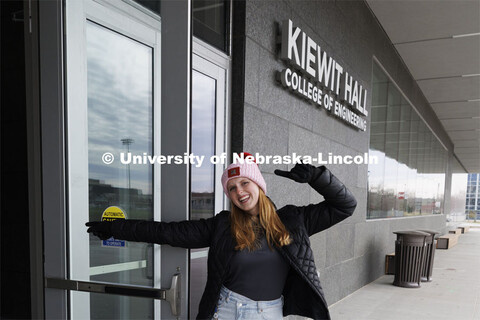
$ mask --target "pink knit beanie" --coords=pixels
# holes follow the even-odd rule
[[[266,183],[256,163],[251,161],[245,160],[243,164],[241,163],[233,163],[228,166],[224,172],[222,176],[221,180],[225,194],[230,198],[228,193],[227,186],[228,181],[234,178],[243,177],[247,178],[253,181],[267,194]],[[247,153],[243,153],[244,157],[250,156],[253,158],[251,154]]]

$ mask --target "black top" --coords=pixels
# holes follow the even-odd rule
[[[259,240],[260,248],[253,251],[246,249],[240,251],[236,251],[232,258],[224,285],[230,290],[256,301],[266,301],[278,299],[282,294],[284,286],[290,266],[289,264],[276,249],[270,249],[265,236],[261,236]]]

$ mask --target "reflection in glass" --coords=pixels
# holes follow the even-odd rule
[[[228,44],[227,42],[228,38],[227,34],[230,15],[229,14],[229,9],[230,1],[222,0],[196,0],[192,2],[193,8],[192,7],[193,32],[195,36],[225,52],[227,51]]]
[[[193,71],[192,78],[192,152],[196,155],[206,156],[202,166],[197,168],[194,164],[191,167],[191,210],[190,219],[195,220],[213,217],[215,213],[215,196],[214,192],[215,182],[214,166],[209,160],[211,156],[215,155],[215,120],[216,98],[216,80],[197,71]],[[191,250],[190,279],[190,316],[194,317],[198,311],[198,307],[202,293],[206,283],[207,273],[207,249]]]
[[[159,15],[161,14],[161,8],[160,1],[144,0],[132,0],[140,4],[151,11]]]
[[[378,164],[370,164],[368,168],[368,219],[442,213],[444,193],[447,152],[416,112],[377,65],[374,65],[373,76],[370,141],[370,155],[376,156],[379,160]]]
[[[215,153],[215,117],[216,95],[216,81],[212,78],[193,70],[192,93],[192,152],[196,155],[205,156],[202,166],[191,165],[191,190],[192,194],[191,213],[191,219],[196,220],[202,218],[212,217],[214,214],[214,184],[215,180],[214,171],[214,166],[209,160]]]
[[[138,219],[153,220],[152,185],[152,165],[123,165],[119,160],[121,152],[131,152],[135,154],[152,153],[152,132],[153,89],[152,71],[153,59],[152,48],[89,21],[86,25],[87,43],[88,137],[89,207],[89,221],[100,221],[103,211],[110,206],[117,206],[121,208],[128,219]],[[153,275],[146,266],[153,263],[153,247],[144,243],[128,242],[124,248],[104,246],[98,238],[90,236],[90,280],[136,285],[153,286]],[[91,294],[91,318],[151,318],[153,314],[153,303],[147,299],[136,299],[120,296],[97,296]],[[102,162],[102,155],[107,152],[113,153],[115,161],[108,165]]]

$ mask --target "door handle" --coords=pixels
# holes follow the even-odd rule
[[[153,244],[148,243],[145,247],[145,253],[146,267],[144,273],[146,278],[151,280],[154,279],[153,257]]]
[[[45,278],[45,287],[48,288],[68,290],[88,292],[112,294],[147,298],[151,298],[159,300],[164,300],[170,303],[172,314],[179,317],[181,309],[181,274],[178,273],[173,275],[170,289],[160,289],[148,287],[127,285],[121,285],[109,283],[83,281],[55,278]]]

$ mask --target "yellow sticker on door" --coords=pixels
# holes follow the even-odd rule
[[[113,221],[119,219],[126,219],[126,216],[122,209],[116,206],[111,206],[104,210],[102,214],[101,221]],[[110,239],[104,240],[102,242],[102,247],[110,247],[125,248],[126,246],[126,241],[124,240],[118,240],[111,237]]]
[[[104,211],[101,218],[101,221],[113,221],[117,219],[126,219],[125,213],[124,213],[122,209],[116,206],[111,206],[104,210]]]

